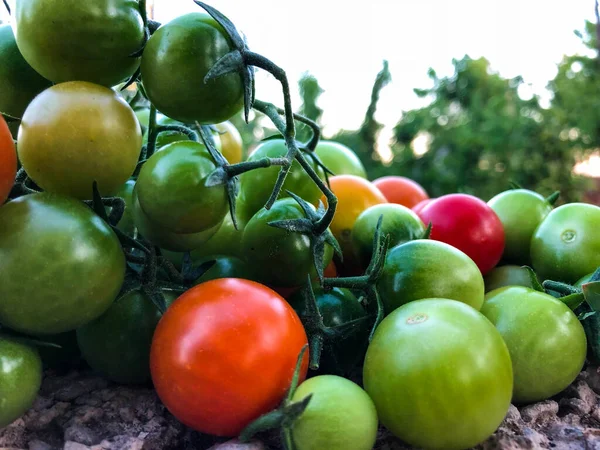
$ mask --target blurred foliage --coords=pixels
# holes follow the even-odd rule
[[[386,62],[374,82],[370,104],[359,130],[342,130],[334,136],[324,136],[343,143],[353,149],[363,162],[371,179],[390,174],[407,176],[422,184],[433,197],[453,192],[471,193],[486,200],[515,182],[544,194],[560,189],[562,201],[578,201],[590,186],[590,179],[573,175],[572,170],[576,163],[600,147],[600,62],[596,55],[597,41],[595,24],[587,23],[584,32],[576,32],[590,50],[589,55],[566,56],[558,67],[558,73],[548,86],[552,94],[551,106],[544,108],[536,96],[527,96],[527,87],[521,77],[507,79],[494,72],[486,58],[473,59],[468,56],[453,60],[454,74],[441,78],[432,67],[428,72],[432,87],[415,90],[415,94],[427,100],[427,107],[397,113],[401,118],[394,128],[393,140],[389,143],[393,159],[383,162],[377,151],[378,136],[383,126],[374,119],[380,92],[392,79]],[[321,124],[322,112],[317,103],[323,90],[314,76],[305,73],[299,84],[302,103],[298,111]],[[241,130],[246,146],[251,147],[261,139],[276,132],[265,128],[261,117],[255,116],[247,125],[240,118],[233,121]],[[309,134],[305,127],[298,126],[298,139],[307,139]]]

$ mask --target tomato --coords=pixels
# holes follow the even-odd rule
[[[516,189],[503,192],[489,200],[488,205],[495,211],[503,225],[505,236],[505,247],[502,260],[519,264],[530,264],[530,242],[535,229],[552,210],[553,208],[544,197],[537,193],[526,189]]]
[[[0,296],[0,323],[17,331],[32,334],[56,334],[74,329],[100,316],[114,301],[123,283],[125,271],[125,259],[119,240],[110,227],[86,206],[77,200],[48,193],[38,193],[17,198],[0,208]]]
[[[132,194],[132,211],[134,222],[141,236],[142,236],[154,245],[167,250],[175,252],[183,252],[190,251],[199,247],[217,233],[220,223],[213,227],[197,233],[175,233],[165,228],[158,225],[150,220],[142,209],[138,200],[137,187],[137,182]]]
[[[9,129],[3,117],[0,115],[0,205],[5,202],[14,184],[17,170],[17,157],[14,143]]]
[[[283,298],[270,289],[253,281],[236,279],[221,279],[203,283],[187,291],[173,303],[160,320],[153,338],[150,360],[152,378],[159,397],[171,413],[184,424],[199,431],[219,436],[235,436],[252,421],[276,407],[284,397],[289,387],[300,351],[307,343],[306,334],[298,316]],[[308,355],[305,355],[300,375],[301,382],[305,377],[308,366]]]
[[[83,199],[91,199],[93,181],[97,181],[100,193],[104,196],[112,195],[129,179],[136,167],[141,149],[141,129],[135,114],[128,104],[111,89],[85,82],[69,82],[56,85],[44,91],[31,102],[24,114],[18,134],[18,153],[20,161],[30,177],[44,190]]]
[[[121,188],[114,195],[123,199],[125,203],[125,209],[123,215],[117,225],[117,228],[129,236],[134,236],[135,225],[133,217],[132,202],[133,190],[135,186],[135,179],[131,179],[121,186]]]
[[[82,2],[78,0],[18,0],[15,12],[15,31],[17,44],[26,61],[44,77],[56,83],[71,81],[87,81],[110,87],[130,77],[139,67],[140,59],[129,56],[143,47],[144,29],[137,0],[97,0],[93,2]]]
[[[409,209],[399,204],[388,203],[371,206],[361,213],[354,225],[352,231],[352,240],[355,254],[357,255],[363,267],[367,267],[371,259],[373,248],[373,241],[379,217],[383,214],[383,219],[381,227],[381,231],[383,235],[390,235],[390,248],[408,241],[422,238],[425,232],[425,228],[419,217]]]
[[[146,45],[142,59],[141,66],[143,85],[150,101],[164,114],[174,119],[187,123],[215,124],[227,120],[240,111],[243,105],[243,83],[239,73],[230,73],[205,83],[204,78],[214,64],[233,49],[232,43],[220,25],[206,13],[190,13],[181,16],[162,26],[155,32]]]
[[[229,121],[225,121],[215,126],[220,134],[221,148],[221,152],[222,154],[230,164],[235,164],[241,162],[243,158],[243,144],[241,135],[237,128]]]
[[[325,373],[345,373],[364,357],[364,355],[372,321],[365,321],[361,326],[356,328],[350,335],[330,346],[325,346],[320,362],[319,370]],[[336,288],[325,290],[321,288],[313,288],[317,307],[322,316],[324,325],[328,327],[336,327],[364,317],[368,314],[353,293],[349,289]],[[290,304],[302,319],[307,315],[306,302],[300,290],[291,295],[288,300]]]
[[[378,424],[377,412],[372,400],[364,390],[350,380],[334,375],[322,375],[311,378],[300,385],[292,397],[292,401],[299,402],[308,396],[312,395],[307,407],[300,417],[294,421],[292,428],[292,436],[298,450],[372,450],[377,436]]]
[[[248,221],[258,211],[264,207],[270,196],[280,171],[280,166],[273,166],[268,168],[259,169],[244,173],[240,177],[240,191],[239,195],[240,201],[239,208],[242,221]],[[305,172],[297,161],[294,161],[281,191],[280,198],[288,197],[288,190],[299,196],[308,202],[316,205],[322,194],[318,187]],[[275,139],[261,143],[249,157],[247,161],[256,161],[266,157],[276,158],[286,156],[287,150],[283,139]],[[325,180],[325,172],[314,164],[310,163],[321,179]]]
[[[320,141],[315,148],[315,153],[323,164],[336,175],[354,175],[367,179],[366,171],[363,164],[354,151],[339,142],[331,141]]]
[[[423,200],[411,208],[414,213],[419,214],[426,205],[427,207],[427,205],[437,199],[434,198],[430,198]]]
[[[338,199],[336,212],[330,228],[342,248],[345,260],[344,263],[351,263],[357,259],[353,250],[351,233],[355,223],[360,214],[371,206],[387,202],[384,196],[373,184],[366,180],[357,176],[351,175],[340,175],[329,178],[331,189]],[[322,197],[323,202],[326,203],[325,197]]]
[[[2,63],[0,66],[0,111],[14,117],[21,118],[27,106],[35,96],[45,89],[51,86],[51,82],[45,79],[31,68],[21,54],[17,46],[13,31],[10,25],[2,25],[0,28],[0,60]]]
[[[159,311],[149,298],[141,290],[136,289],[118,298],[105,313],[93,321],[77,329],[77,342],[85,360],[93,370],[97,371],[110,380],[120,383],[130,383],[135,384],[144,383],[150,379],[149,357],[153,334],[161,316]],[[180,295],[173,291],[164,290],[163,294],[168,306]]]
[[[314,278],[316,274],[310,236],[277,228],[269,225],[270,222],[282,220],[291,220],[305,218],[305,214],[299,204],[293,198],[284,198],[276,201],[270,210],[262,209],[254,215],[244,228],[241,246],[243,255],[248,263],[255,269],[258,280],[271,286],[284,287],[293,287],[302,285],[306,283],[308,273]],[[333,256],[333,248],[326,244],[323,269],[329,264]]]
[[[585,333],[581,324],[573,312],[562,302],[547,294],[524,287],[503,287],[487,294],[486,299],[481,311],[498,329],[510,351],[514,374],[514,386],[513,401],[517,403],[529,403],[545,400],[560,392],[573,382],[581,370],[585,361],[587,346]]]
[[[600,221],[600,207],[591,204],[573,203],[561,206],[550,212],[537,228],[532,236],[531,245],[531,260],[534,268],[542,280],[549,279],[572,283],[587,274],[596,270],[600,265],[600,236],[598,232],[598,225]]]
[[[510,406],[513,387],[513,373],[508,349],[500,334],[481,313],[459,302],[446,299],[425,299],[404,305],[385,318],[377,329],[368,349],[363,370],[364,388],[374,402],[382,424],[402,440],[415,447],[445,450],[470,448],[483,441],[495,431],[504,418]]]
[[[252,280],[256,278],[254,268],[239,258],[233,256],[219,255],[215,255],[211,256],[207,256],[195,259],[194,262],[198,265],[208,261],[215,261],[215,264],[211,267],[201,276],[196,281],[197,284],[216,279],[225,278],[236,278]]]
[[[472,258],[484,275],[497,265],[501,258],[504,248],[504,232],[502,223],[494,211],[483,201],[473,196],[464,194],[451,194],[443,196],[426,206],[418,214],[425,224],[432,223],[431,239],[442,241],[454,246]]]
[[[521,266],[511,265],[506,265],[502,266],[499,266],[493,269],[484,277],[485,287],[485,291],[486,293],[502,287],[511,286],[522,286],[530,288],[533,288],[529,273],[527,269]]]
[[[42,379],[42,365],[39,355],[36,350],[24,344],[5,338],[0,338],[0,428],[4,428],[20,417],[32,406],[40,388]]]
[[[400,204],[409,208],[416,206],[420,202],[429,198],[427,192],[417,183],[409,178],[398,176],[387,176],[374,180],[373,183],[383,194],[390,203]]]
[[[221,225],[228,208],[226,186],[206,187],[207,178],[217,167],[205,146],[197,142],[189,141],[181,141],[170,144],[151,156],[142,167],[136,183],[136,191],[141,208],[150,221],[174,233],[197,233]]]
[[[479,310],[484,300],[484,281],[475,263],[465,254],[459,250],[449,245],[438,241],[426,240],[414,240],[393,248],[388,252],[382,274],[377,285],[387,313],[406,303],[416,300],[427,298],[446,298],[461,301]]]

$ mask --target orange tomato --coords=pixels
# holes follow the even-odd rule
[[[7,124],[2,116],[0,116],[0,205],[6,200],[14,184],[17,168],[17,159],[16,152],[12,136]]]
[[[231,122],[227,121],[214,125],[219,132],[219,136],[221,141],[221,152],[230,164],[235,164],[241,162],[243,157],[243,146],[241,134]]]
[[[417,183],[409,178],[398,176],[386,176],[373,181],[373,183],[383,194],[389,202],[399,204],[407,207],[412,208],[424,200],[428,199],[429,197],[426,191]]]

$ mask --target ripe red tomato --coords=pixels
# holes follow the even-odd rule
[[[429,204],[418,214],[425,224],[432,223],[431,239],[438,240],[452,245],[465,253],[474,260],[483,275],[490,271],[500,260],[504,249],[505,239],[502,223],[496,214],[485,202],[474,196],[463,194],[451,194],[440,197]]]
[[[427,192],[417,183],[409,178],[398,176],[387,176],[374,180],[373,183],[384,195],[388,201],[388,202],[400,204],[409,208],[412,208],[420,202],[429,198]]]
[[[431,198],[423,200],[411,208],[414,213],[418,214],[429,204],[435,200],[437,200],[434,198]]]
[[[0,115],[0,205],[6,200],[14,183],[17,169],[17,158],[14,143],[9,129],[3,117]]]
[[[187,291],[170,306],[157,326],[153,339],[150,358],[151,374],[157,393],[170,412],[186,425],[202,432],[220,436],[235,436],[252,421],[274,408],[280,403],[289,387],[300,351],[307,342],[307,336],[298,315],[286,301],[271,289],[253,281],[229,278],[205,282]],[[306,354],[301,371],[301,381],[305,378],[309,359]]]

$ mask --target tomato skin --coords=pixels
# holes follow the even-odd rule
[[[415,447],[446,450],[470,448],[483,441],[493,433],[503,420],[510,406],[513,387],[513,375],[509,352],[500,334],[482,314],[459,302],[446,299],[425,299],[404,305],[385,318],[377,329],[368,349],[363,370],[364,388],[374,401],[382,424],[404,441]]]
[[[0,205],[2,205],[6,200],[14,184],[17,170],[17,156],[12,136],[7,124],[2,116],[0,116]]]
[[[425,228],[420,218],[413,212],[409,209],[401,205],[392,203],[386,203],[372,206],[363,211],[356,220],[352,230],[352,239],[354,251],[364,268],[367,267],[371,260],[373,248],[373,241],[379,217],[383,215],[381,230],[383,236],[390,235],[390,248],[408,241],[422,238],[425,232]]]
[[[221,224],[228,209],[227,195],[225,186],[206,187],[207,178],[217,167],[205,146],[195,141],[180,141],[168,145],[150,157],[143,165],[136,183],[136,191],[141,209],[153,223],[171,232],[181,234],[201,232]]]
[[[0,278],[0,323],[12,329],[29,334],[57,334],[74,329],[96,318],[106,311],[116,297],[124,280],[125,270],[125,258],[119,241],[112,229],[89,208],[77,200],[48,193],[36,193],[12,200],[0,209]]]
[[[493,269],[484,277],[485,285],[485,292],[487,293],[499,288],[509,286],[522,286],[530,288],[533,288],[529,273],[525,267],[513,265],[502,265],[504,266],[499,266]]]
[[[252,421],[277,406],[288,390],[301,348],[308,343],[306,334],[298,316],[285,300],[269,288],[251,281],[236,279],[221,279],[203,283],[187,291],[173,303],[160,320],[153,338],[150,360],[152,378],[159,397],[172,414],[184,424],[201,432],[219,436],[235,436]],[[304,380],[308,365],[308,356],[305,354],[299,380]]]
[[[532,263],[541,280],[550,279],[572,283],[587,274],[596,270],[600,265],[600,237],[598,233],[598,225],[600,221],[600,207],[590,204],[572,203],[558,207],[548,214],[535,231],[531,240],[531,253]]]
[[[91,199],[93,181],[97,181],[100,193],[104,196],[111,196],[129,179],[135,169],[141,150],[141,129],[135,114],[128,104],[112,90],[95,84],[75,81],[56,85],[44,91],[31,102],[24,114],[18,134],[18,156],[29,176],[44,190],[81,199]]]
[[[513,403],[528,403],[545,400],[564,390],[579,374],[585,361],[587,348],[586,336],[583,327],[573,312],[562,302],[547,294],[524,287],[513,286],[498,289],[487,294],[486,299],[481,311],[498,329],[510,351],[514,374],[514,384]]]
[[[440,197],[423,208],[419,215],[425,224],[432,223],[431,239],[442,241],[454,246],[472,258],[484,275],[497,265],[501,258],[504,248],[504,232],[502,223],[496,214],[486,203],[474,196],[463,194],[451,194]]]
[[[215,63],[233,49],[231,42],[220,25],[206,13],[190,13],[181,16],[162,26],[152,35],[145,48],[141,64],[143,85],[150,101],[164,114],[174,119],[187,123],[214,124],[225,121],[241,110],[243,103],[243,83],[239,73],[231,73],[205,83],[202,81]]]
[[[33,98],[45,89],[51,86],[51,82],[45,79],[34,70],[29,65],[24,59],[17,46],[11,25],[0,25],[0,60],[2,63],[0,66],[0,111],[14,117],[21,118],[27,106]]]
[[[292,429],[293,440],[299,450],[370,450],[374,447],[377,435],[378,425],[377,413],[373,402],[365,391],[352,381],[335,375],[320,375],[307,380],[299,386],[292,398],[292,402],[298,402],[312,394],[311,399],[306,409],[293,424]]]
[[[249,265],[255,269],[257,280],[270,286],[283,287],[293,287],[305,285],[308,273],[313,279],[317,276],[313,257],[310,236],[270,226],[270,222],[282,220],[291,220],[305,218],[305,214],[299,204],[293,198],[284,198],[276,201],[270,210],[260,209],[245,226],[242,241],[242,252]],[[325,268],[331,261],[333,256],[333,248],[326,244],[323,263]]]
[[[532,236],[538,226],[553,208],[544,197],[533,191],[522,189],[515,189],[500,193],[488,201],[488,205],[495,211],[503,225],[505,236],[505,248],[503,254],[503,260],[517,264],[531,264],[530,245]]]
[[[426,206],[430,203],[437,199],[435,198],[430,198],[421,201],[411,208],[414,213],[419,214],[422,210]]]
[[[388,202],[393,203],[400,204],[408,208],[412,208],[422,201],[427,200],[429,197],[426,191],[417,183],[409,178],[398,176],[387,176],[374,180],[373,183],[384,195]]]
[[[272,167],[250,171],[240,175],[240,191],[239,195],[240,203],[240,216],[245,223],[259,210],[264,207],[270,196],[281,168],[273,165]],[[289,197],[286,191],[290,191],[312,204],[316,205],[322,194],[317,186],[302,168],[298,162],[294,161],[284,184],[279,198]],[[254,161],[267,157],[284,157],[287,153],[287,148],[283,139],[273,139],[260,144],[247,160]],[[311,166],[322,180],[326,179],[324,171],[311,162]]]
[[[367,179],[366,171],[363,164],[354,151],[339,142],[331,141],[320,141],[315,148],[315,153],[324,165],[336,175],[353,175]]]
[[[484,300],[484,282],[480,272],[473,261],[464,253],[448,244],[437,241],[427,240],[414,240],[392,248],[388,253],[382,274],[377,285],[382,300],[388,313],[408,302],[425,298],[446,298],[463,302],[479,311]]]
[[[226,121],[215,125],[215,128],[218,130],[221,143],[221,152],[222,154],[230,164],[235,164],[241,162],[243,158],[243,144],[241,135],[237,128],[229,121]]]
[[[198,284],[212,280],[224,278],[237,278],[251,280],[255,280],[256,278],[253,268],[244,261],[239,258],[233,256],[219,255],[213,255],[194,259],[194,263],[198,265],[204,262],[213,260],[216,263],[211,267],[201,276],[197,279],[195,284]]]
[[[42,364],[38,353],[33,347],[5,338],[0,338],[0,383],[0,428],[4,428],[20,417],[32,406],[40,388],[42,379]]]
[[[93,321],[77,329],[77,342],[84,358],[90,367],[112,381],[124,384],[140,384],[150,380],[149,354],[153,335],[161,315],[150,299],[140,290],[134,290],[117,299],[105,313]],[[163,294],[168,306],[180,295],[176,292],[164,290]]]
[[[17,44],[25,59],[39,74],[56,83],[78,80],[92,82],[109,87],[127,79],[136,71],[140,63],[140,58],[129,57],[143,46],[144,29],[137,0],[97,0],[93,2],[82,2],[78,0],[19,0],[16,5],[15,18],[15,31]]]

